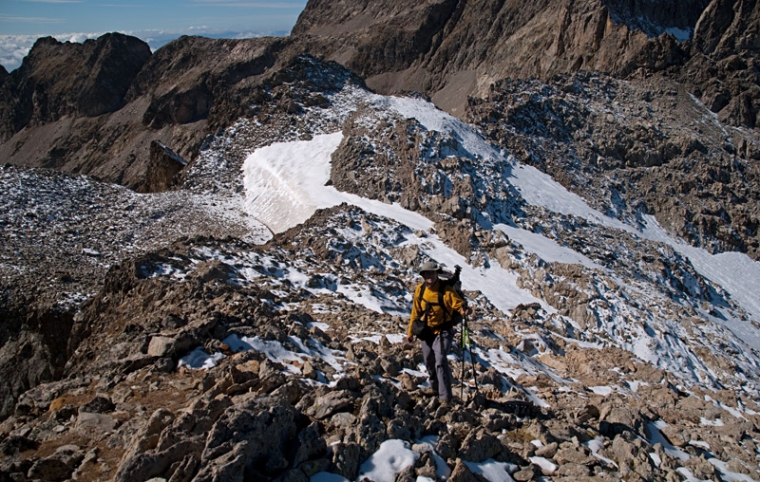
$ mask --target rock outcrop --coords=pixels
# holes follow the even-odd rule
[[[82,44],[62,43],[50,37],[38,39],[19,69],[13,72],[3,84],[3,102],[14,106],[12,115],[2,118],[4,132],[16,132],[24,127],[40,126],[67,117],[94,117],[119,110],[125,105],[125,96],[135,78],[151,56],[149,46],[138,38],[111,32],[95,40],[88,40]]]
[[[138,39],[118,34],[109,34],[96,41],[88,41],[84,45],[60,43],[52,39],[39,40],[23,63],[2,85],[0,112],[7,112],[2,121],[5,142],[0,147],[0,156],[6,162],[31,167],[49,167],[72,173],[85,173],[108,182],[118,183],[139,191],[148,189],[147,174],[151,142],[156,141],[176,147],[178,155],[190,161],[197,157],[199,148],[212,130],[228,124],[238,117],[242,104],[237,89],[248,89],[259,82],[258,77],[272,66],[283,43],[281,39],[215,40],[184,36],[151,55],[148,46]],[[219,102],[215,110],[209,122],[210,110]]]
[[[403,322],[388,314],[358,310],[347,300],[330,294],[329,276],[370,280],[377,291],[391,297],[404,288],[398,277],[404,267],[364,270],[360,264],[381,255],[384,246],[358,241],[368,229],[381,236],[400,232],[382,219],[345,206],[318,212],[313,219],[258,248],[233,239],[194,238],[125,262],[110,271],[103,290],[84,308],[71,337],[71,353],[64,380],[40,385],[22,395],[12,416],[0,425],[1,475],[54,480],[77,476],[109,480],[160,479],[201,481],[222,479],[305,480],[320,472],[331,472],[355,481],[367,469],[361,465],[379,450],[409,451],[410,463],[396,469],[409,477],[449,474],[447,480],[476,480],[473,463],[490,462],[517,480],[530,481],[546,475],[568,481],[593,476],[595,480],[672,480],[686,469],[706,479],[719,477],[717,468],[705,458],[732,462],[722,470],[752,476],[755,453],[751,440],[760,436],[756,402],[727,390],[686,392],[670,383],[669,374],[614,347],[589,349],[567,341],[567,334],[538,328],[554,319],[538,305],[516,307],[508,324],[484,305],[473,331],[484,364],[472,364],[479,390],[475,391],[469,372],[455,370],[457,402],[447,408],[423,390],[418,349],[393,340]],[[496,370],[489,354],[532,359],[512,376]],[[200,371],[181,364],[188,353],[215,354],[217,362]],[[296,270],[311,278],[304,288],[295,288],[288,279]],[[298,268],[288,263],[300,253],[309,253]],[[732,407],[746,407],[741,419],[731,416]],[[320,241],[326,229],[333,234],[329,246]],[[352,241],[356,252],[342,250]],[[250,345],[235,344],[244,337]]]
[[[497,0],[482,2],[445,0],[433,3],[419,4],[413,8],[399,5],[389,11],[385,3],[365,2],[348,12],[338,3],[310,1],[293,30],[293,35],[309,39],[310,52],[339,62],[363,76],[371,88],[384,92],[416,91],[426,93],[442,108],[459,116],[463,116],[467,96],[482,96],[494,81],[504,78],[549,78],[555,74],[579,70],[621,71],[649,41],[646,35],[612,23],[605,5],[595,0],[559,4],[555,2],[506,2]]]
[[[180,156],[170,148],[158,141],[152,141],[150,149],[150,159],[147,167],[146,184],[146,192],[162,192],[168,190],[174,183],[174,178],[180,173],[183,168],[187,166],[187,161]]]
[[[729,125],[744,126],[752,128],[760,126],[760,74],[757,69],[760,62],[760,47],[757,40],[760,29],[760,6],[757,2],[740,0],[735,1],[713,0],[696,25],[690,53],[691,57],[677,77],[682,82],[712,111],[718,114],[721,121]]]
[[[651,39],[666,33],[676,36],[680,40],[685,40],[691,37],[698,21],[709,4],[711,0],[690,0],[686,1],[672,0],[632,0],[628,1],[622,0],[602,0],[610,13],[610,17],[614,22],[627,25],[630,29],[645,32]]]
[[[603,76],[578,74],[558,77],[549,83],[511,81],[499,82],[485,99],[471,101],[468,111],[472,120],[496,143],[508,147],[510,152],[521,161],[547,172],[569,189],[579,193],[602,211],[633,220],[644,214],[653,214],[661,224],[694,244],[713,252],[742,251],[757,259],[760,255],[758,192],[760,177],[756,162],[760,155],[760,139],[754,130],[726,128],[717,120],[702,122],[713,115],[680,85],[654,78],[643,81],[622,82]],[[592,99],[606,99],[599,104]]]
[[[79,304],[101,290],[108,267],[128,256],[165,245],[183,233],[190,236],[214,233],[248,237],[253,226],[232,210],[223,208],[225,199],[206,195],[196,198],[188,193],[170,193],[147,198],[127,189],[53,171],[5,166],[0,169],[0,183],[3,193],[0,209],[3,213],[0,226],[3,241],[0,246],[1,271],[0,284],[0,341],[0,418],[9,415],[18,396],[30,388],[59,378],[70,354],[67,349]],[[215,215],[205,210],[211,203],[220,205]],[[266,228],[259,225],[261,240],[267,239]]]

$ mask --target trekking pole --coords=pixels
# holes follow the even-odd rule
[[[466,315],[463,319],[462,332],[462,346],[463,350],[462,355],[462,375],[461,379],[462,381],[461,398],[464,398],[465,372],[467,351],[469,351],[473,372],[473,378],[476,392],[478,391],[477,380],[477,376],[472,349],[472,344],[470,336],[469,329],[467,322],[467,318]]]
[[[473,347],[473,342],[470,336],[469,332],[469,328],[467,328],[468,334],[468,347],[470,354],[471,363],[473,372],[473,380],[475,388],[476,393],[478,392],[477,375],[474,358]],[[467,317],[464,317],[464,323],[467,327]]]
[[[465,372],[466,362],[465,355],[466,357],[466,348],[467,340],[469,337],[468,331],[466,327],[466,323],[463,323],[461,335],[462,357],[462,361],[461,378],[460,376],[461,384],[461,389],[460,398],[464,400]]]

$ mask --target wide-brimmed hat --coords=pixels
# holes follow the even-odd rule
[[[432,261],[428,261],[421,265],[419,272],[421,273],[426,272],[438,272],[440,269],[440,267],[436,262]]]

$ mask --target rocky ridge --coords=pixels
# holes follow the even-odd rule
[[[146,59],[147,46],[135,38],[128,41],[111,34],[80,48],[46,39],[33,48],[26,65],[4,77],[0,91],[2,120],[0,155],[18,165],[56,167],[69,172],[83,172],[139,190],[144,188],[149,143],[158,140],[191,161],[205,138],[237,119],[253,90],[298,55],[306,53],[337,62],[364,77],[370,87],[382,93],[416,91],[430,96],[442,108],[464,118],[468,98],[487,96],[491,85],[503,79],[551,78],[555,75],[586,71],[603,71],[621,79],[655,75],[678,80],[726,123],[754,127],[757,108],[756,50],[747,32],[757,31],[757,6],[752,2],[737,1],[641,2],[584,1],[560,6],[550,2],[489,1],[477,3],[453,0],[415,5],[364,1],[348,11],[342,3],[310,1],[289,37],[240,40],[215,40],[192,37],[179,38]],[[75,71],[91,75],[70,85],[68,79],[45,73],[64,57]],[[77,103],[66,95],[72,85],[88,93],[86,100],[106,107],[69,108]],[[677,43],[667,30],[694,31],[692,41]],[[108,55],[136,59],[119,67],[107,64]],[[118,87],[113,93],[94,91],[87,86],[108,84]],[[484,34],[481,19],[489,18],[490,27]],[[38,101],[31,102],[31,92],[37,92]]]
[[[558,77],[548,84],[534,81],[508,81],[496,84],[491,94],[482,100],[473,99],[468,110],[470,119],[494,142],[505,147],[522,162],[548,172],[567,188],[581,195],[601,211],[634,222],[643,214],[653,214],[662,225],[691,243],[713,252],[742,251],[757,259],[759,242],[758,181],[757,160],[760,156],[760,142],[756,131],[725,126],[704,106],[679,85],[656,80],[621,82],[602,75],[578,75]]]
[[[754,162],[758,152],[754,131],[731,130],[727,145],[721,148],[719,123],[690,126],[658,130],[656,116],[667,116],[673,105],[691,105],[688,95],[695,95],[725,125],[754,127],[757,83],[755,49],[747,33],[756,30],[756,6],[750,2],[668,3],[577,2],[565,11],[539,1],[525,9],[521,2],[492,2],[478,5],[451,1],[392,9],[376,2],[348,12],[328,2],[310,2],[290,37],[284,39],[218,40],[184,37],[150,55],[138,40],[115,34],[76,47],[44,39],[32,51],[25,67],[4,76],[0,93],[4,143],[0,144],[0,157],[16,165],[52,167],[145,191],[155,190],[149,148],[155,140],[189,161],[196,160],[213,134],[258,109],[258,123],[266,125],[268,105],[293,109],[325,102],[317,85],[307,98],[281,99],[273,87],[288,81],[282,75],[302,52],[310,52],[342,63],[365,77],[370,86],[381,92],[416,90],[431,97],[442,107],[492,132],[492,138],[514,150],[519,159],[543,169],[572,190],[589,190],[585,174],[568,179],[568,171],[578,170],[563,161],[547,161],[569,148],[576,165],[585,157],[617,169],[619,162],[640,166],[640,180],[610,186],[614,193],[628,192],[638,210],[654,214],[660,223],[691,242],[714,251],[737,250],[757,256],[757,214],[753,208]],[[648,120],[643,125],[626,118],[626,127],[610,136],[618,139],[608,147],[600,135],[611,127],[595,118],[594,133],[586,126],[584,136],[599,147],[589,149],[579,133],[573,133],[573,148],[563,142],[529,161],[513,135],[498,135],[500,129],[521,130],[535,118],[513,119],[521,109],[540,109],[550,115],[563,112],[514,99],[525,89],[518,78],[537,75],[548,85],[567,82],[566,72],[608,70],[614,78],[627,77],[642,88],[629,101],[649,103],[650,110],[637,113]],[[673,28],[684,29],[693,23],[693,40],[678,44],[670,36],[646,37],[637,28],[651,35]],[[617,95],[593,89],[575,96],[605,105]],[[601,37],[568,26],[581,25],[590,14],[590,25],[605,26]],[[80,74],[72,78],[54,74],[61,58]],[[480,35],[479,19],[485,16],[496,19],[487,35]],[[108,59],[115,57],[131,59],[118,72]],[[542,51],[555,54],[532,62],[521,58]],[[591,74],[577,74],[574,83],[582,91]],[[568,137],[568,125],[542,133]],[[560,40],[551,35],[559,22],[568,34]],[[182,184],[179,178],[158,183],[161,189]],[[115,91],[98,91],[91,85],[114,85]],[[395,35],[397,25],[403,25],[408,38]],[[581,59],[598,50],[592,65]],[[70,97],[72,91],[88,92],[78,100]],[[657,16],[664,12],[674,13],[667,22]],[[710,180],[712,190],[701,187],[703,178]],[[571,108],[583,115],[585,107],[577,104]],[[703,153],[705,138],[714,149]],[[541,83],[530,88],[544,95]],[[699,111],[686,117],[697,123]],[[546,48],[534,48],[539,41],[547,42]],[[507,125],[495,119],[507,115]]]
[[[727,461],[729,472],[751,474],[756,428],[748,411],[734,423],[726,408],[742,406],[755,411],[760,407],[728,390],[709,391],[711,402],[692,389],[688,393],[669,385],[672,376],[613,347],[589,351],[560,335],[540,329],[553,318],[538,306],[517,308],[508,324],[475,293],[470,293],[482,316],[473,326],[480,355],[477,386],[455,387],[465,395],[453,409],[441,407],[420,389],[419,352],[397,341],[405,319],[362,309],[335,289],[346,280],[356,288],[367,282],[391,305],[401,306],[410,287],[405,282],[418,259],[410,257],[407,265],[389,263],[377,240],[376,236],[406,237],[412,234],[356,209],[343,207],[317,214],[312,220],[259,249],[236,240],[188,239],[170,248],[128,261],[111,271],[103,291],[82,312],[72,333],[83,340],[67,365],[67,379],[26,392],[4,427],[16,426],[2,443],[7,458],[3,471],[51,480],[53,473],[75,478],[129,480],[133,477],[196,480],[245,475],[263,480],[303,480],[323,470],[354,480],[362,463],[388,439],[415,440],[436,434],[435,445],[415,444],[416,462],[401,477],[438,474],[432,449],[447,462],[450,480],[477,480],[468,464],[492,460],[503,463],[514,480],[532,480],[542,473],[557,480],[679,479],[684,468],[701,479],[718,480],[720,471],[699,454]],[[213,368],[202,372],[175,367],[180,358],[199,345],[207,352],[228,354]],[[256,350],[230,352],[230,334],[289,350],[293,358],[279,362]],[[516,369],[510,376],[495,370],[495,351]],[[299,286],[290,281],[296,271],[307,276]],[[624,387],[607,394],[600,388],[608,384]],[[729,422],[703,426],[702,418]],[[665,420],[661,433],[652,420]],[[319,242],[329,232],[330,243]],[[673,454],[690,454],[686,461]]]
[[[46,79],[47,71],[58,72],[48,63],[68,57],[54,54],[56,50],[78,53],[77,49],[50,39],[39,40],[32,49],[28,60],[4,82],[2,96],[8,116],[3,116],[3,142],[0,154],[6,162],[31,167],[53,167],[69,173],[84,173],[105,181],[121,184],[138,191],[145,191],[151,141],[159,141],[187,160],[194,159],[205,138],[219,126],[213,119],[221,116],[218,98],[223,95],[235,98],[237,89],[259,82],[261,76],[273,63],[283,44],[281,39],[215,40],[193,37],[182,37],[151,55],[146,43],[129,36],[131,43],[148,52],[137,69],[127,72],[127,63],[112,63],[93,70],[80,62],[70,62],[73,70],[91,73],[85,81],[121,85],[118,109],[106,112],[94,112],[90,115],[73,115],[72,109],[65,108],[70,102],[67,96],[70,89],[78,90],[87,86],[69,85],[69,77]],[[118,36],[106,36],[86,44],[125,58],[129,56]],[[46,105],[18,103],[16,89],[24,85],[49,99]],[[46,119],[45,123],[11,122],[18,117]],[[86,98],[91,102],[104,102],[104,93],[94,92]],[[226,102],[237,111],[241,103]],[[28,66],[42,65],[39,71]],[[47,104],[51,113],[46,115]]]
[[[0,254],[3,301],[1,310],[3,321],[2,328],[2,401],[0,413],[4,417],[11,413],[18,395],[40,383],[60,378],[67,357],[65,348],[75,314],[83,302],[93,297],[101,288],[107,269],[124,258],[162,246],[179,236],[212,233],[235,235],[248,240],[261,242],[270,236],[267,229],[249,218],[226,197],[208,193],[195,196],[186,191],[147,196],[138,194],[120,186],[98,183],[89,178],[72,177],[53,171],[40,171],[6,165],[0,171],[0,183],[4,193],[0,205],[4,214],[0,224],[4,241]]]
[[[621,480],[656,480],[757,478],[758,355],[714,319],[753,319],[717,285],[699,273],[687,258],[664,244],[587,219],[557,213],[527,202],[527,193],[503,181],[520,168],[513,157],[482,157],[462,131],[437,130],[388,106],[421,106],[421,98],[390,102],[365,91],[335,67],[303,58],[265,93],[267,101],[214,138],[183,174],[184,184],[176,193],[139,195],[86,179],[10,167],[3,168],[9,210],[22,203],[14,222],[2,225],[9,250],[20,250],[24,239],[40,239],[49,232],[46,192],[64,191],[71,199],[71,222],[87,223],[107,262],[94,263],[91,271],[98,293],[75,302],[63,346],[46,348],[64,362],[60,379],[25,390],[0,428],[1,472],[7,478],[98,480],[217,480],[221,478],[305,480],[324,471],[354,480],[364,471],[362,464],[386,443],[406,443],[414,461],[397,475],[401,481],[448,476],[448,480],[482,480],[483,463],[496,465],[502,480]],[[235,226],[211,222],[220,213],[210,208],[207,223],[196,223],[183,240],[171,225],[201,214],[186,201],[197,197],[243,205],[240,170],[247,154],[266,143],[313,140],[338,128],[344,139],[333,157],[332,184],[368,197],[401,203],[429,216],[435,227],[416,231],[393,220],[346,205],[319,211],[307,222],[275,236],[265,245],[223,236]],[[518,285],[536,301],[501,310],[485,294],[492,286],[473,284],[465,287],[478,315],[472,322],[476,377],[462,376],[462,351],[456,353],[457,403],[447,409],[426,394],[418,350],[401,342],[417,265],[446,246],[447,257],[458,255],[468,270],[501,266],[519,277]],[[116,249],[123,241],[106,229],[124,202],[119,196],[131,198],[137,220],[153,217],[156,200],[181,198],[165,225],[153,219],[144,232],[155,237],[129,252]],[[492,227],[507,222],[575,249],[593,263],[544,260],[527,241]],[[9,251],[2,266],[5,273],[38,266],[22,279],[39,284],[57,265],[14,259]],[[74,220],[80,196],[96,196],[110,192],[100,215]],[[657,349],[656,360],[642,360],[633,349],[641,341]],[[314,78],[334,85],[319,103]],[[39,193],[34,204],[16,202],[31,189]],[[192,359],[209,360],[217,360],[198,371]],[[20,179],[27,188],[11,194]],[[438,112],[458,128],[463,124]]]

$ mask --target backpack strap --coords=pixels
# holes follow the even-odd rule
[[[422,302],[425,301],[424,309],[421,314],[420,313],[416,319],[424,319],[427,325],[427,316],[429,312],[430,304],[424,300],[424,295],[426,288],[425,282],[420,284],[419,293],[417,298],[417,302],[422,306]]]

